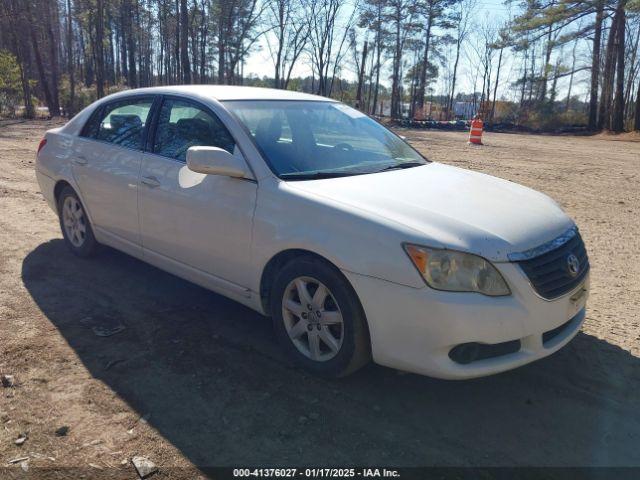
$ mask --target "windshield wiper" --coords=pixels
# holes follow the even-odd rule
[[[407,162],[403,162],[396,164],[390,165],[381,169],[376,171],[375,173],[398,169],[402,169],[416,167],[425,165],[426,163],[414,161],[405,161]]]
[[[280,178],[287,180],[309,180],[335,178],[382,172],[392,170],[410,168],[425,165],[426,163],[414,161],[407,161],[396,164],[389,165],[379,170],[369,171],[348,171],[304,172],[293,172],[281,174]]]
[[[361,174],[360,172],[317,172],[307,173],[301,172],[299,173],[293,172],[291,173],[285,173],[280,175],[280,178],[288,180],[311,180],[320,179],[335,178],[351,176]]]

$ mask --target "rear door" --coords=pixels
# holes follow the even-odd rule
[[[77,140],[78,145],[73,154],[73,173],[90,214],[96,233],[117,246],[126,250],[140,250],[140,241],[137,204],[138,184],[144,141],[152,107],[155,96],[135,96],[115,101],[98,108],[90,118]]]
[[[222,289],[246,296],[247,292],[243,286],[249,285],[249,271],[252,224],[257,188],[255,181],[192,172],[186,165],[186,151],[193,146],[216,146],[242,158],[241,153],[234,139],[217,115],[208,106],[180,97],[166,96],[158,110],[150,152],[145,152],[143,156],[139,197],[140,226],[145,260],[217,290]]]

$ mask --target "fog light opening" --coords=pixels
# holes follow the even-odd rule
[[[449,355],[450,358],[457,363],[462,364],[468,364],[473,362],[477,359],[479,352],[479,343],[467,343],[465,344],[461,344],[457,346],[450,350]]]
[[[449,351],[449,357],[455,362],[459,364],[466,365],[477,361],[500,357],[518,352],[521,347],[521,340],[513,340],[495,344],[488,344],[473,342],[461,344],[456,346]]]

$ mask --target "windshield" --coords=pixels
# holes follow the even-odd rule
[[[281,178],[303,179],[353,175],[371,173],[398,168],[406,168],[426,164],[426,160],[404,141],[384,127],[357,110],[340,103],[317,101],[229,101],[224,104],[235,115],[252,137],[273,171]]]

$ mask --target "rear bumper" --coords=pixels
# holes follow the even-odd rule
[[[57,213],[57,208],[55,200],[54,190],[56,181],[43,173],[39,170],[36,170],[36,176],[40,191],[50,207],[53,211]]]
[[[437,291],[427,287],[416,289],[348,272],[344,272],[359,296],[367,317],[371,337],[373,358],[376,363],[398,369],[445,379],[463,379],[485,376],[512,369],[550,355],[564,346],[576,335],[585,318],[585,308],[589,287],[589,275],[576,289],[551,302],[538,296],[519,267],[511,263],[495,264],[509,284],[513,294],[506,297],[489,297],[472,293],[456,293]],[[469,343],[493,345],[516,340],[521,342],[517,351],[477,360],[464,364],[452,360],[448,354],[456,346]]]

